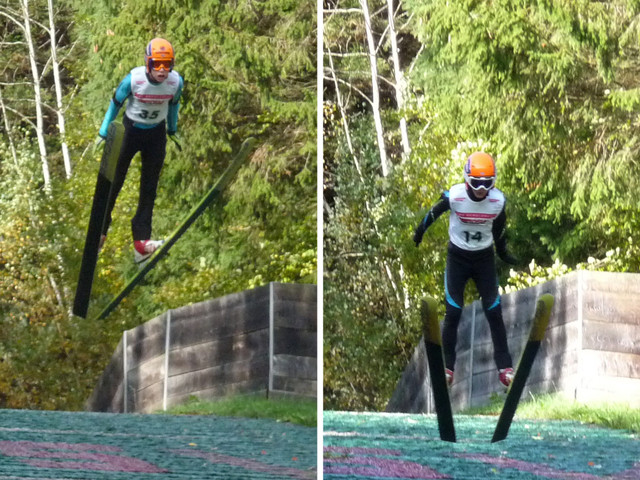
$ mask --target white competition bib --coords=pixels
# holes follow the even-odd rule
[[[505,202],[504,194],[496,188],[492,188],[482,201],[474,201],[470,199],[466,191],[465,183],[453,185],[449,191],[450,212],[449,236],[452,243],[463,250],[474,251],[485,249],[493,245],[493,239],[492,230],[493,222],[503,209]]]
[[[170,72],[168,78],[160,84],[154,84],[148,81],[145,68],[144,66],[134,68],[131,72],[131,95],[127,104],[126,113],[129,118],[136,123],[140,123],[150,125],[154,125],[159,123],[166,119],[168,112],[168,105],[178,90],[180,82],[178,73],[174,71]]]

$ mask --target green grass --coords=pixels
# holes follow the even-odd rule
[[[540,419],[571,420],[616,429],[628,430],[635,433],[640,433],[640,408],[632,408],[623,403],[598,403],[586,404],[575,401],[558,394],[548,394],[544,395],[533,396],[519,404],[516,415],[521,418]],[[461,414],[474,415],[499,415],[501,409],[505,399],[495,395],[488,406],[466,410]]]
[[[268,399],[262,396],[236,396],[214,401],[202,401],[193,397],[184,404],[170,408],[165,412],[157,412],[159,413],[175,415],[213,415],[252,418],[266,418],[312,427],[317,427],[317,404],[315,400],[294,398],[288,398]]]

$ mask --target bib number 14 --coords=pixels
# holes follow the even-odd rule
[[[475,232],[464,231],[465,239],[466,242],[468,243],[473,240],[478,242],[482,241],[482,232],[479,231]]]

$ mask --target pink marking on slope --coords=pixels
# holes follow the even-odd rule
[[[0,454],[12,457],[23,457],[19,461],[36,467],[43,468],[103,471],[152,473],[165,473],[169,472],[143,460],[125,456],[90,452],[95,451],[122,452],[122,449],[112,446],[95,444],[74,444],[63,442],[0,441]],[[46,459],[77,460],[89,460],[84,462],[76,461],[44,460]]]
[[[389,459],[372,456],[364,456],[363,453],[375,455],[381,449],[355,448],[345,448],[341,451],[347,454],[357,453],[355,456],[351,456],[339,458],[325,458],[323,472],[327,474],[361,475],[376,476],[384,478],[396,478],[429,480],[434,479],[448,479],[452,477],[440,473],[435,470],[423,465],[414,462],[396,459]],[[396,455],[395,451],[391,451],[391,455]]]
[[[355,447],[328,446],[324,448],[324,452],[338,453],[342,453],[350,455],[363,455],[380,456],[384,455],[397,456],[401,456],[402,452],[398,450],[384,449],[377,448]]]
[[[493,465],[500,468],[511,468],[523,472],[533,473],[537,475],[549,478],[567,480],[571,479],[582,480],[602,480],[603,476],[594,475],[584,472],[571,472],[555,469],[545,464],[540,464],[534,463],[502,457],[494,457],[483,454],[454,454],[455,457],[474,460]],[[605,476],[611,480],[636,480],[640,478],[640,463],[635,463],[632,468],[616,474]]]
[[[172,453],[176,453],[184,456],[205,459],[214,464],[224,464],[241,467],[251,471],[271,474],[274,475],[281,475],[292,478],[304,480],[311,480],[316,478],[316,473],[313,471],[308,471],[257,462],[249,459],[216,453],[182,449],[180,450],[172,450]]]

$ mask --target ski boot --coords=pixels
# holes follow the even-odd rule
[[[514,377],[514,372],[513,368],[508,368],[500,369],[499,372],[499,379],[502,384],[506,387],[508,388],[512,382]]]
[[[138,240],[134,242],[134,260],[136,264],[140,264],[146,261],[164,242],[164,240]]]
[[[450,388],[453,382],[453,378],[454,372],[451,370],[447,368],[445,368],[445,376],[448,388],[449,386]]]

